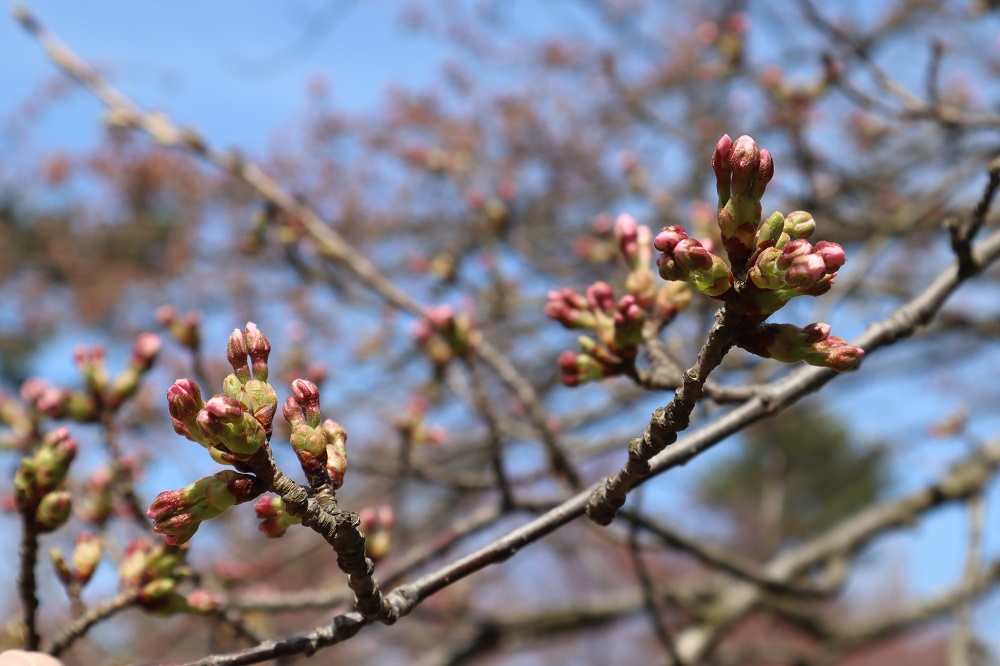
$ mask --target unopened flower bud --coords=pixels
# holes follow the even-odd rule
[[[784,227],[784,232],[798,239],[805,239],[810,237],[816,228],[816,223],[811,214],[804,211],[796,211],[791,213],[785,218]]]
[[[774,173],[774,167],[773,160],[770,154],[766,149],[761,149],[757,171],[755,175],[753,186],[750,195],[752,199],[759,201],[762,197],[765,191],[767,185],[773,177]]]
[[[761,153],[759,148],[750,136],[742,135],[733,145],[732,150],[729,154],[729,165],[732,172],[732,189],[733,193],[752,196],[755,178],[757,177],[760,165]]]
[[[731,195],[731,172],[729,156],[733,148],[733,142],[729,135],[725,134],[718,142],[712,158],[712,166],[716,175],[718,200],[719,200],[718,207],[722,208],[729,199]]]
[[[346,450],[347,433],[340,425],[328,418],[320,427],[326,438],[326,470],[332,487],[335,491],[340,488],[343,483],[347,467]]]
[[[596,323],[594,315],[590,310],[586,298],[570,288],[559,289],[548,292],[548,301],[545,307],[545,314],[570,329],[581,328],[593,328]]]
[[[272,539],[279,538],[284,535],[290,526],[302,522],[299,518],[293,516],[286,511],[284,503],[280,497],[266,495],[261,497],[255,505],[255,511],[257,518],[262,521],[257,528],[268,538]]]
[[[243,331],[239,329],[234,329],[230,336],[227,346],[227,359],[233,370],[235,375],[240,382],[244,383],[251,378],[250,368],[248,362],[248,353]]]
[[[69,492],[65,490],[57,490],[44,495],[38,505],[35,517],[41,531],[52,531],[64,525],[69,518],[72,506],[72,500]]]
[[[613,288],[606,282],[602,281],[598,281],[588,287],[586,291],[586,299],[589,306],[593,311],[609,314],[613,312],[615,306]]]
[[[254,379],[264,382],[266,382],[268,377],[268,360],[271,349],[269,341],[253,322],[248,322],[245,331],[245,341],[247,352],[251,360]]]
[[[319,389],[313,382],[303,379],[295,379],[291,384],[292,395],[286,400],[283,410],[286,421],[293,425],[297,422],[302,422],[313,428],[317,427],[321,421],[320,400]]]
[[[266,444],[267,438],[265,429],[250,413],[246,413],[238,400],[226,395],[216,395],[207,401],[203,409],[198,413],[197,422],[202,431],[215,439],[230,452],[239,456],[252,455]]]
[[[817,255],[821,257],[828,273],[833,273],[839,270],[846,262],[846,255],[842,247],[837,243],[825,241],[819,241],[816,245],[814,249]]]
[[[81,585],[85,585],[90,580],[101,560],[103,553],[103,542],[99,535],[83,532],[76,537],[72,559],[74,577]]]
[[[673,225],[675,226],[664,227],[657,235],[654,239],[653,244],[655,249],[667,254],[672,253],[674,249],[679,242],[688,238],[686,231],[681,226]]]
[[[855,368],[864,356],[864,350],[849,344],[841,338],[830,335],[830,327],[822,323],[815,323],[801,329],[791,324],[765,324],[738,341],[737,345],[759,356],[789,363],[803,361],[811,365],[830,368],[840,372]]]
[[[154,521],[153,531],[165,535],[168,546],[183,544],[192,537],[202,522],[219,516],[229,507],[255,499],[266,489],[265,484],[254,476],[227,470],[201,479],[183,489],[160,492],[147,511],[147,516]]]
[[[763,249],[775,246],[785,227],[785,221],[783,215],[779,212],[775,212],[765,221],[757,231],[754,242],[756,248]]]

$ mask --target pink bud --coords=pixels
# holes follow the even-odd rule
[[[731,138],[728,134],[724,134],[718,142],[712,158],[712,166],[717,174],[724,173],[728,174],[730,167],[729,157],[733,147],[733,142]]]
[[[233,369],[236,376],[243,384],[251,378],[249,366],[247,358],[247,349],[243,331],[238,329],[234,329],[230,336],[227,346],[227,360]]]
[[[820,280],[826,273],[826,267],[821,257],[811,254],[796,257],[785,274],[785,282],[792,286],[799,286],[807,288]]]
[[[665,253],[672,253],[676,245],[681,241],[688,238],[686,231],[681,226],[673,225],[675,226],[664,227],[657,235],[654,239],[653,244],[654,248]]]
[[[243,409],[241,403],[236,399],[230,396],[220,394],[212,397],[206,402],[202,412],[206,413],[217,419],[224,420],[230,420],[238,418],[243,415]],[[199,414],[199,422],[201,419],[201,414]]]
[[[171,416],[180,419],[196,415],[203,405],[201,392],[196,382],[186,378],[175,380],[174,385],[169,388],[167,393],[168,409]]]
[[[603,281],[599,281],[587,287],[586,294],[587,303],[593,310],[608,313],[614,311],[614,296],[612,287],[607,283]]]
[[[740,172],[743,173],[750,171],[756,172],[760,161],[761,151],[753,139],[747,135],[743,135],[733,144],[731,152],[729,154],[729,164],[734,173]]]
[[[565,374],[569,374],[577,372],[577,354],[570,351],[564,351],[558,358],[558,364],[561,370]]]
[[[823,260],[828,273],[833,273],[840,269],[846,262],[846,255],[842,247],[836,243],[825,241],[819,241],[815,247],[815,251]]]
[[[776,265],[780,268],[784,269],[788,268],[796,257],[807,255],[813,253],[813,248],[810,242],[802,238],[789,241],[782,250],[776,261]]]
[[[695,270],[704,269],[710,267],[713,262],[711,256],[701,243],[694,239],[687,238],[678,243],[674,249],[674,259],[681,265],[690,270]]]
[[[813,344],[827,339],[830,334],[831,328],[828,324],[822,323],[812,323],[803,328],[802,331],[806,343]]]
[[[267,364],[271,348],[269,341],[253,322],[248,322],[245,328],[245,343],[248,354],[252,362],[254,377],[261,381],[266,381],[268,374],[268,368]]]
[[[134,344],[132,355],[132,363],[143,370],[149,369],[162,346],[162,341],[160,337],[154,333],[148,332],[143,332],[138,335]]]

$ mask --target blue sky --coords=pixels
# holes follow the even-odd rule
[[[274,129],[288,124],[304,104],[306,82],[317,73],[330,81],[333,98],[338,107],[352,112],[370,108],[380,99],[390,82],[418,86],[432,79],[441,48],[400,28],[397,19],[405,3],[397,1],[365,2],[350,0],[337,9],[318,40],[304,37],[324,14],[325,2],[226,2],[125,3],[102,0],[84,3],[41,0],[28,5],[38,18],[88,61],[106,69],[114,83],[143,105],[166,110],[180,122],[196,124],[219,146],[239,145],[254,152],[264,148]],[[6,120],[22,101],[55,71],[33,40],[10,19],[0,20],[0,119]],[[72,147],[89,144],[98,130],[99,104],[85,94],[75,94],[69,103],[52,108],[33,134],[47,145]]]

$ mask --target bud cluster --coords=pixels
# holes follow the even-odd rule
[[[256,476],[225,470],[199,480],[181,489],[165,491],[158,494],[145,514],[154,521],[153,531],[164,535],[167,545],[179,545],[189,540],[203,521],[217,517],[230,507],[255,499],[267,489]]]
[[[148,510],[146,515],[154,521],[154,531],[164,535],[169,546],[183,544],[193,536],[202,522],[216,517],[232,506],[255,499],[268,489],[267,482],[248,472],[259,470],[258,464],[268,464],[258,454],[268,446],[277,405],[277,394],[268,382],[270,343],[252,322],[232,332],[227,345],[227,358],[234,371],[224,379],[224,392],[204,401],[198,384],[189,379],[179,379],[167,392],[169,411],[175,432],[204,446],[216,462],[235,466],[238,471],[227,470],[199,480],[182,489],[160,492]],[[312,381],[297,379],[291,382],[291,395],[283,405],[283,416],[291,427],[291,444],[313,489],[335,490],[341,486],[346,472],[346,432],[340,425],[321,416],[318,387]],[[271,500],[258,502],[258,515],[266,523],[260,527],[271,538],[279,536],[298,519],[286,514],[280,503],[268,505]]]
[[[276,496],[264,495],[257,502],[255,506],[256,517],[261,521],[257,528],[268,538],[274,539],[282,537],[291,525],[300,524],[301,520],[286,511],[284,503],[281,498]]]
[[[155,313],[156,320],[159,324],[167,329],[172,339],[183,347],[195,353],[199,351],[201,344],[200,317],[197,312],[190,312],[180,316],[177,312],[176,308],[170,305],[165,305],[158,308]]]
[[[742,348],[756,355],[788,363],[804,362],[811,365],[831,368],[839,372],[851,369],[857,366],[864,354],[864,350],[851,345],[841,338],[830,335],[830,326],[823,323],[814,323],[802,328],[789,324],[764,324],[752,332],[741,337],[737,344]]]
[[[585,382],[621,374],[633,368],[646,323],[652,321],[662,326],[668,323],[690,301],[690,292],[682,285],[668,283],[657,290],[650,265],[653,251],[652,233],[648,227],[637,224],[631,216],[622,213],[615,223],[614,234],[621,255],[629,269],[625,285],[627,293],[616,300],[613,288],[607,282],[599,281],[589,286],[583,296],[571,288],[549,291],[545,314],[569,329],[592,330],[598,340],[584,336],[580,338],[581,353],[565,352],[559,357],[561,379],[567,386],[575,386]]]
[[[127,365],[113,380],[109,380],[103,347],[98,346],[88,347],[81,345],[74,349],[73,358],[82,376],[83,390],[70,390],[50,385],[42,379],[32,378],[25,381],[21,389],[22,397],[34,406],[36,410],[56,419],[66,418],[80,422],[98,422],[107,411],[115,411],[137,392],[141,379],[150,369],[162,345],[160,337],[152,333],[144,332],[137,336]]]
[[[664,227],[652,243],[662,254],[657,262],[661,278],[683,282],[706,295],[739,304],[739,309],[757,325],[798,295],[819,296],[830,289],[839,270],[847,260],[844,251],[837,243],[821,241],[813,245],[807,239],[815,232],[816,224],[809,212],[797,211],[785,216],[777,212],[761,222],[761,199],[774,173],[773,159],[767,150],[761,150],[750,136],[742,136],[735,142],[727,134],[718,142],[712,161],[718,198],[718,225],[728,264],[698,241],[690,238],[681,226]],[[818,335],[814,329],[781,328],[780,340],[771,340],[777,333],[766,327],[755,329],[751,325],[737,340],[737,345],[765,357],[791,362],[803,361],[840,370],[856,366],[864,352],[827,333],[820,339],[792,335],[791,331],[810,330],[812,336]]]
[[[63,585],[81,587],[85,586],[91,579],[103,555],[103,543],[100,536],[89,533],[81,533],[76,538],[73,552],[68,563],[59,548],[51,548],[50,555],[56,573]]]
[[[133,540],[126,546],[119,569],[119,584],[122,591],[138,593],[138,603],[147,610],[165,614],[188,610],[187,598],[176,591],[179,583],[190,574],[183,561],[183,554],[181,550],[165,544],[155,545],[147,538],[138,538]]]
[[[180,379],[167,391],[168,406],[175,432],[208,447],[216,460],[225,464],[247,459],[261,449],[270,438],[273,419],[277,406],[276,392],[266,381],[268,374],[267,362],[270,351],[270,342],[251,321],[244,331],[234,330],[227,346],[227,357],[234,371],[224,379],[224,392],[204,401],[197,383],[189,379]]]
[[[347,466],[346,455],[347,434],[343,427],[330,419],[322,420],[319,401],[319,389],[314,383],[303,379],[295,379],[291,385],[292,394],[283,404],[283,416],[292,428],[290,441],[302,468],[314,488],[328,486],[335,491],[342,485]]]
[[[14,477],[15,500],[18,510],[23,514],[32,516],[40,531],[51,531],[60,527],[68,520],[71,509],[71,496],[64,486],[69,467],[77,452],[77,442],[70,437],[67,428],[60,428],[45,435],[34,455],[22,459]]]
[[[382,505],[378,507],[365,507],[359,513],[360,529],[366,536],[365,542],[366,554],[373,562],[377,562],[387,554],[391,547],[392,532],[394,527],[394,513],[390,505]]]
[[[412,331],[414,338],[434,365],[436,374],[440,377],[449,363],[456,358],[467,358],[475,349],[481,337],[481,332],[475,328],[472,316],[467,313],[456,313],[452,307],[446,304],[427,308],[422,319],[416,322]]]

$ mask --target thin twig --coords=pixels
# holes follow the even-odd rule
[[[969,532],[965,568],[961,588],[968,592],[973,591],[980,576],[980,562],[982,555],[982,543],[984,516],[985,511],[983,492],[978,492],[971,497],[967,503],[968,523]],[[968,666],[971,645],[973,640],[971,610],[969,600],[967,597],[955,606],[955,625],[949,645],[948,666]]]
[[[136,589],[120,593],[114,597],[98,604],[89,609],[85,614],[75,619],[61,631],[46,651],[50,654],[57,657],[63,652],[72,646],[75,641],[83,636],[95,625],[136,604],[141,594],[141,590]]]
[[[22,608],[22,622],[24,630],[25,648],[30,651],[38,650],[41,640],[37,627],[37,613],[39,605],[37,593],[36,567],[37,563],[39,528],[36,518],[36,506],[32,505],[21,512],[22,522],[22,537],[19,550],[19,564],[18,587]]]
[[[654,633],[669,657],[671,664],[677,664],[679,660],[672,635],[660,613],[658,606],[652,578],[641,554],[639,541],[640,527],[639,523],[633,523],[629,530],[628,548],[639,584],[647,616]],[[636,513],[641,511],[641,489],[636,495]]]

